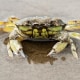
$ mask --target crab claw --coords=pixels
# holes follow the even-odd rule
[[[53,57],[54,54],[57,54],[53,51],[55,50],[51,50],[47,56]]]
[[[19,51],[19,52],[22,57],[25,58],[25,55],[22,49]]]
[[[55,53],[56,54],[60,52],[67,46],[68,42],[57,42],[53,47],[52,49],[47,56],[48,56],[52,57]]]
[[[17,40],[10,40],[10,41],[7,46],[9,56],[12,57],[14,53],[16,55],[21,55],[24,59],[25,57],[25,53],[24,55],[23,49],[21,43]]]

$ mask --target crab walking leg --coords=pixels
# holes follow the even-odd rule
[[[69,36],[73,38],[78,39],[80,40],[80,33],[74,32],[69,32]]]
[[[70,39],[71,50],[73,55],[77,60],[78,58],[78,54],[77,53],[75,44],[74,44],[72,39]]]
[[[75,21],[69,21],[66,26],[65,29],[66,30],[72,31],[75,30],[80,30],[80,19],[79,21],[77,20]]]
[[[74,44],[72,39],[70,39],[71,48],[73,56],[78,59],[78,54],[77,56],[76,48],[75,44]],[[74,38],[80,40],[80,33],[74,32],[69,32],[69,36],[72,38]]]
[[[52,56],[57,53],[61,52],[68,44],[68,42],[57,42],[53,47],[52,49],[47,56]]]
[[[7,32],[13,32],[11,31],[15,28],[15,24],[19,19],[16,17],[13,16],[9,17],[10,18],[3,20],[5,21],[0,21],[0,27],[1,25],[0,31]]]

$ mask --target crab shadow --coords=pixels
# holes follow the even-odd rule
[[[48,41],[50,42],[42,42],[28,41],[23,41],[22,44],[24,53],[29,57],[27,59],[30,64],[32,62],[36,64],[39,63],[43,63],[50,62],[50,64],[54,64],[52,63],[58,59],[55,57],[51,57],[47,56],[47,55],[51,49],[52,47],[56,42],[57,41],[53,42]]]

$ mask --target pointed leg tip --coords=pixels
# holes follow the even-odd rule
[[[22,57],[25,58],[26,58],[25,54],[21,54]]]
[[[79,57],[78,56],[76,52],[76,55],[73,55],[76,60],[77,58],[77,61]]]
[[[20,50],[19,52],[22,57],[24,58],[28,58],[28,56],[24,54],[26,53],[23,52],[23,50]]]
[[[47,56],[50,56],[48,53]]]
[[[52,55],[50,53],[46,55],[48,56],[48,57]]]
[[[54,54],[53,53],[51,54],[46,55],[49,57],[53,57]]]
[[[21,57],[25,58],[27,57],[23,56]]]
[[[55,53],[52,49],[48,54],[47,56],[53,57],[53,56]]]

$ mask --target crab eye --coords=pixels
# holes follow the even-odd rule
[[[27,25],[27,22],[26,21],[22,23],[23,26]]]
[[[31,21],[27,21],[27,25],[31,25],[32,24]]]
[[[38,27],[40,25],[36,23],[35,23],[31,26],[34,27]]]
[[[59,23],[59,25],[64,26],[65,24],[60,18],[59,20],[58,18],[57,23]]]
[[[65,28],[66,24],[60,19],[54,19],[56,20],[52,20],[50,23],[51,28],[52,27],[57,26],[62,26],[63,30]]]
[[[57,20],[53,20],[55,21],[51,21],[51,26],[60,26],[62,24]]]
[[[40,26],[45,26],[45,24],[40,24]]]
[[[54,22],[52,21],[50,21],[50,26],[53,27],[54,26]]]
[[[29,21],[24,21],[20,24],[23,26],[30,26],[31,24],[31,22]]]

